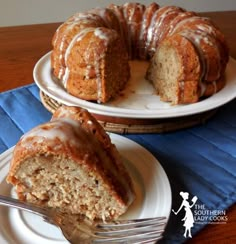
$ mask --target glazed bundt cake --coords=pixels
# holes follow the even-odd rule
[[[51,56],[51,65],[54,75],[63,82],[65,89],[73,95],[86,100],[93,100],[101,103],[105,103],[119,94],[129,80],[130,74],[128,61],[133,59],[146,60],[150,62],[146,75],[146,79],[152,82],[161,99],[176,104],[193,103],[198,101],[202,97],[211,95],[220,90],[225,84],[224,74],[229,57],[229,50],[224,36],[218,28],[214,25],[210,19],[198,16],[195,12],[189,12],[179,7],[173,6],[160,7],[156,2],[146,6],[139,3],[127,3],[120,6],[112,4],[105,8],[96,8],[84,13],[78,13],[71,17],[57,29],[52,42],[53,48]]]
[[[51,121],[36,127],[24,135],[22,137],[15,147],[9,171],[7,178],[7,182],[15,185],[19,199],[40,205],[58,209],[66,214],[82,214],[90,219],[115,219],[125,212],[134,199],[134,192],[131,179],[114,144],[112,144],[109,136],[91,114],[86,110],[73,107],[61,107],[55,113]]]

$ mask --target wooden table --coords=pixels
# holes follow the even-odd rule
[[[29,84],[33,82],[33,78],[32,74],[33,68],[38,59],[51,50],[51,41],[53,34],[60,23],[54,23],[50,24],[46,24],[10,27],[4,27],[0,28],[0,92],[6,91],[20,86]],[[188,243],[236,243],[236,204],[227,211],[228,222],[224,225],[209,225],[190,241]],[[219,12],[203,13],[200,15],[211,17],[214,21],[223,31],[228,41],[230,48],[231,56],[236,59],[236,33],[235,29],[236,11],[230,11],[226,12]]]

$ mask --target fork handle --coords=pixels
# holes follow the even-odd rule
[[[32,204],[21,201],[13,198],[1,195],[0,196],[0,205],[6,206],[9,207],[17,208],[18,209],[27,211],[38,215],[42,217],[47,220],[48,219],[47,210],[41,207],[36,206]]]

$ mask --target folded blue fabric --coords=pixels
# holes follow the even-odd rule
[[[176,212],[183,202],[184,207],[190,209],[191,201],[196,196],[198,201],[192,208],[195,223],[190,223],[191,218],[185,214],[183,210],[177,215],[171,213],[170,218],[162,243],[182,243],[186,241],[188,237],[188,231],[185,238],[184,232],[190,225],[192,235],[194,235],[205,226],[208,222],[212,220],[216,223],[227,223],[227,208],[236,202],[236,114],[234,111],[236,107],[236,100],[233,101],[223,106],[217,111],[216,115],[204,124],[187,129],[163,134],[133,134],[124,136],[137,142],[146,148],[159,160],[166,172],[171,183],[173,203],[172,207]],[[39,97],[39,91],[35,84],[23,87],[0,94],[0,153],[12,146],[18,141],[21,135],[40,123],[47,121],[51,118],[51,113],[46,110],[42,104]],[[189,192],[189,198],[184,201],[181,192]],[[185,221],[180,221],[185,217]]]

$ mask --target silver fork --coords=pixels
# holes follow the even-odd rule
[[[17,208],[18,209],[27,211],[36,214],[40,216],[47,222],[55,225],[60,228],[63,234],[68,241],[73,244],[86,243],[146,243],[155,242],[161,238],[166,224],[166,217],[159,217],[143,219],[124,220],[120,220],[109,222],[103,223],[105,222],[92,221],[85,219],[81,216],[77,215],[66,215],[59,212],[54,209],[36,206],[32,204],[26,203],[10,197],[0,195],[0,205]]]

